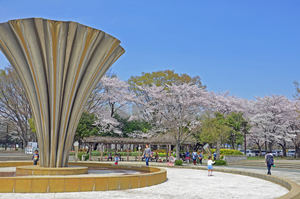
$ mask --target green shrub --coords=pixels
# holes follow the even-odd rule
[[[183,164],[183,161],[181,160],[175,160],[175,165],[178,165],[179,166]]]
[[[237,150],[229,149],[220,149],[220,154],[225,155],[245,155],[243,153]],[[217,149],[211,149],[211,153],[213,154],[216,150]]]
[[[222,160],[216,160],[214,164],[215,165],[217,165],[222,166],[227,165],[226,161]]]
[[[86,154],[84,153],[78,153],[78,159],[81,160],[83,154]]]
[[[85,155],[86,156],[85,160],[88,160],[89,158],[89,154],[83,153],[78,153],[78,158],[81,162],[82,158],[82,155]]]
[[[164,153],[158,153],[159,157],[166,157],[166,154]]]

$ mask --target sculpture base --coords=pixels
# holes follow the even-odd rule
[[[57,168],[41,167],[38,165],[33,165],[29,166],[17,166],[16,169],[16,175],[20,175],[18,176],[25,175],[54,175],[52,176],[59,175],[70,175],[87,174],[88,172],[88,167],[61,167]]]

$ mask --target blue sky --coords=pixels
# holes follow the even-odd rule
[[[104,31],[119,39],[126,52],[112,67],[112,71],[118,74],[125,81],[133,75],[139,75],[143,72],[149,72],[167,69],[171,69],[178,73],[186,73],[192,76],[199,75],[209,91],[219,92],[230,90],[232,94],[243,98],[252,99],[256,96],[262,96],[270,94],[285,95],[291,99],[294,92],[293,80],[300,80],[300,1],[254,0],[249,1],[233,0],[215,0],[211,1],[197,0],[182,1],[178,0],[139,0],[75,1],[66,1],[0,0],[0,22],[5,22],[12,19],[38,17],[58,20],[75,21]],[[0,68],[7,66],[8,62],[0,51]]]

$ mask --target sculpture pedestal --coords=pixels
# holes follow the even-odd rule
[[[16,175],[55,175],[70,175],[87,174],[88,172],[88,167],[61,167],[57,168],[41,167],[38,165],[32,165],[30,166],[17,166],[16,169]]]

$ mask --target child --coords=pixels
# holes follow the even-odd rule
[[[194,165],[196,165],[196,161],[198,157],[198,155],[196,151],[195,150],[192,154],[192,158],[193,158]]]
[[[208,174],[208,176],[212,176],[212,172],[213,170],[212,164],[216,163],[210,159],[212,159],[210,155],[208,158],[207,164]],[[211,173],[210,175],[209,173],[210,171]]]
[[[115,157],[114,161],[115,159],[115,165],[118,165],[119,157],[116,153]]]
[[[32,158],[34,165],[37,165],[37,163],[39,159],[39,157],[38,150],[35,150],[34,154],[35,153]]]

